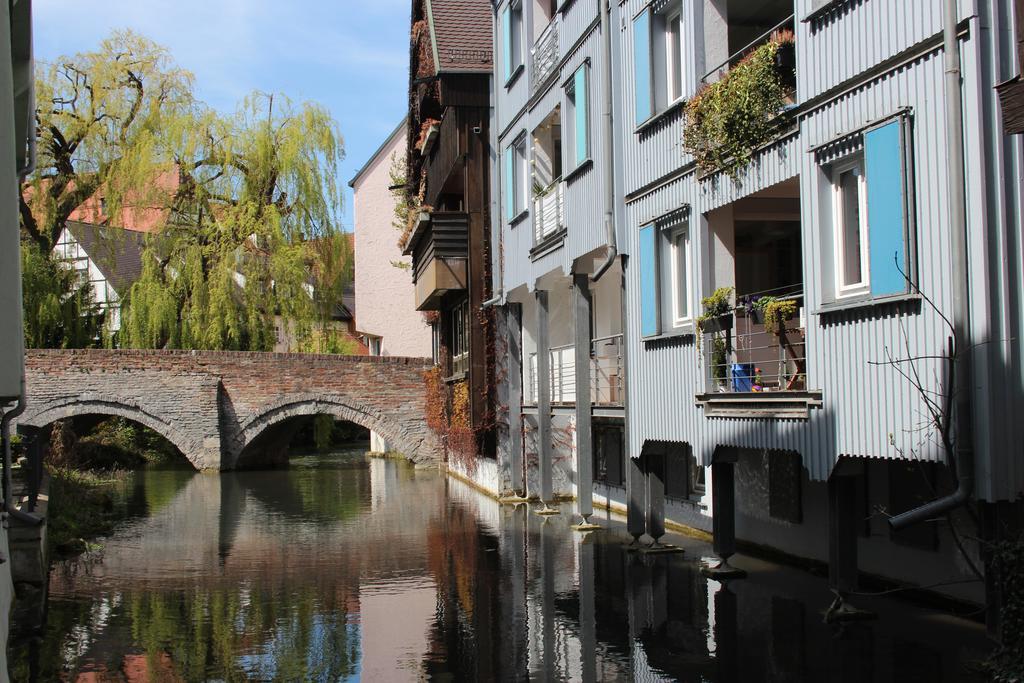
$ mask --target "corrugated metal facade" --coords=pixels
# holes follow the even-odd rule
[[[840,3],[824,18],[800,23],[811,10],[810,0],[795,2],[797,24],[798,106],[795,131],[762,152],[737,184],[721,176],[701,180],[681,151],[682,113],[674,112],[636,132],[629,116],[621,117],[626,208],[624,253],[637,251],[639,227],[671,211],[688,205],[694,253],[693,280],[709,293],[707,212],[782,181],[799,176],[805,306],[808,389],[821,389],[824,403],[805,420],[707,418],[693,397],[704,390],[704,371],[691,337],[644,342],[639,333],[639,280],[636,268],[628,268],[626,289],[627,321],[629,453],[637,456],[646,440],[687,441],[705,465],[718,445],[797,450],[814,480],[826,479],[839,455],[887,458],[900,457],[897,446],[923,460],[942,458],[926,430],[927,412],[918,392],[891,367],[872,365],[892,356],[934,355],[943,351],[948,333],[939,314],[920,301],[819,314],[831,272],[831,186],[813,147],[839,138],[872,122],[905,110],[910,124],[917,276],[921,289],[947,315],[953,298],[948,223],[943,69],[938,6],[927,0],[868,0]],[[1020,198],[1021,142],[994,139],[981,131],[999,128],[990,81],[1014,74],[988,72],[998,60],[988,53],[984,2],[978,15],[974,3],[961,3],[967,29],[963,42],[970,229],[979,248],[971,253],[975,338],[1002,340],[978,356],[976,415],[979,435],[979,496],[991,500],[1013,498],[1024,489],[1024,450],[1021,353],[1022,285]],[[648,3],[628,0],[618,5],[622,99],[618,111],[633,112],[632,18]],[[918,370],[931,381],[943,374],[935,361],[920,361]],[[685,44],[700,45],[700,37],[691,34]],[[691,294],[697,311],[702,291]],[[884,69],[875,67],[898,54]]]
[[[581,65],[589,64],[589,145],[591,162],[582,170],[572,174],[572,150],[568,149],[567,136],[563,140],[564,177],[571,175],[565,184],[564,207],[565,240],[562,246],[539,257],[531,257],[530,252],[534,245],[533,209],[528,200],[526,216],[510,227],[503,211],[493,214],[502,235],[503,288],[506,293],[524,287],[532,291],[538,278],[555,272],[568,275],[573,260],[605,244],[603,221],[603,173],[607,166],[607,156],[600,130],[604,85],[601,78],[602,59],[597,0],[572,0],[563,4],[555,16],[559,47],[559,74],[542,90],[531,83],[530,48],[525,49],[525,70],[508,89],[499,77],[495,101],[499,155],[522,133],[530,134],[558,104],[565,110],[566,104],[564,84]],[[524,26],[533,27],[534,2],[523,1]],[[497,42],[495,54],[504,55],[504,33],[496,30]],[[498,193],[495,205],[503,206],[504,183],[494,182]],[[496,16],[500,19],[507,0],[498,5]],[[524,41],[529,45],[537,38],[528,31]],[[503,65],[497,64],[495,73],[503,73]],[[499,163],[495,175],[504,173]]]

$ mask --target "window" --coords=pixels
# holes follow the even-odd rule
[[[608,485],[623,486],[625,481],[624,474],[624,431],[622,425],[605,422],[595,421],[593,428],[593,469],[594,481]]]
[[[672,303],[671,301],[673,325],[678,328],[691,320],[691,310],[689,276],[692,270],[692,260],[688,230],[684,227],[673,230],[669,235]]]
[[[667,219],[642,227],[640,231],[639,259],[642,337],[656,336],[673,328],[685,327],[692,322],[692,254],[688,222],[677,217]]]
[[[834,194],[835,253],[837,297],[865,293],[868,289],[868,234],[865,179],[862,160],[858,157],[834,168],[833,190]]]
[[[635,124],[640,125],[656,114],[663,111],[683,97],[686,87],[683,65],[683,31],[684,25],[680,1],[661,2],[659,9],[647,8],[633,19],[635,102]]]
[[[568,158],[572,159],[574,168],[579,166],[590,158],[589,96],[589,66],[585,64],[576,71],[566,87],[566,142],[569,153]]]
[[[523,17],[521,0],[510,0],[509,4],[505,7],[502,18],[504,46],[504,77],[507,84],[519,71],[523,64]]]
[[[834,163],[831,167],[833,210],[833,260],[835,299],[854,296],[882,297],[903,294],[909,291],[908,279],[914,278],[913,247],[913,214],[909,180],[911,173],[907,163],[908,119],[900,117],[868,130],[862,135],[863,151]]]
[[[451,311],[451,332],[452,376],[467,372],[469,368],[469,348],[470,344],[469,323],[469,310],[468,299],[465,299]]]
[[[527,180],[527,164],[526,137],[525,132],[506,148],[505,155],[505,190],[506,217],[509,223],[517,218],[525,209]]]

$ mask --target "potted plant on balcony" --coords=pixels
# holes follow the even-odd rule
[[[719,287],[711,295],[702,299],[703,313],[697,319],[696,324],[699,333],[709,333],[720,332],[732,329],[733,322],[731,298],[734,291],[734,287]]]
[[[785,323],[796,315],[798,309],[796,300],[790,299],[781,299],[773,297],[762,297],[761,300],[770,299],[760,307],[766,331],[773,333],[777,336],[781,336],[785,331]]]

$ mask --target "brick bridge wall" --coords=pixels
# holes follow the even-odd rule
[[[27,408],[16,424],[41,428],[59,419],[88,414],[118,415],[138,421],[166,436],[198,469],[221,470],[259,462],[259,448],[273,428],[291,417],[325,413],[375,430],[413,462],[436,461],[440,450],[424,419],[424,387],[421,373],[431,365],[430,359],[235,352],[140,350],[30,350],[26,352]]]

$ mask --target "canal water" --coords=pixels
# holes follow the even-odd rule
[[[700,576],[700,561],[711,552],[704,542],[670,535],[669,540],[685,547],[684,555],[644,556],[624,549],[629,539],[620,520],[601,518],[606,530],[583,536],[571,530],[568,505],[561,516],[542,519],[525,506],[502,506],[465,485],[395,460],[367,459],[362,449],[293,459],[289,470],[214,475],[146,469],[135,474],[122,491],[131,514],[97,552],[52,567],[47,629],[28,655],[34,681],[127,681],[550,680],[759,682],[966,681],[987,647],[981,625],[885,597],[861,597],[857,605],[877,612],[877,620],[835,626],[822,623],[830,597],[824,577],[740,556],[735,563],[751,572],[748,579],[723,585]]]

